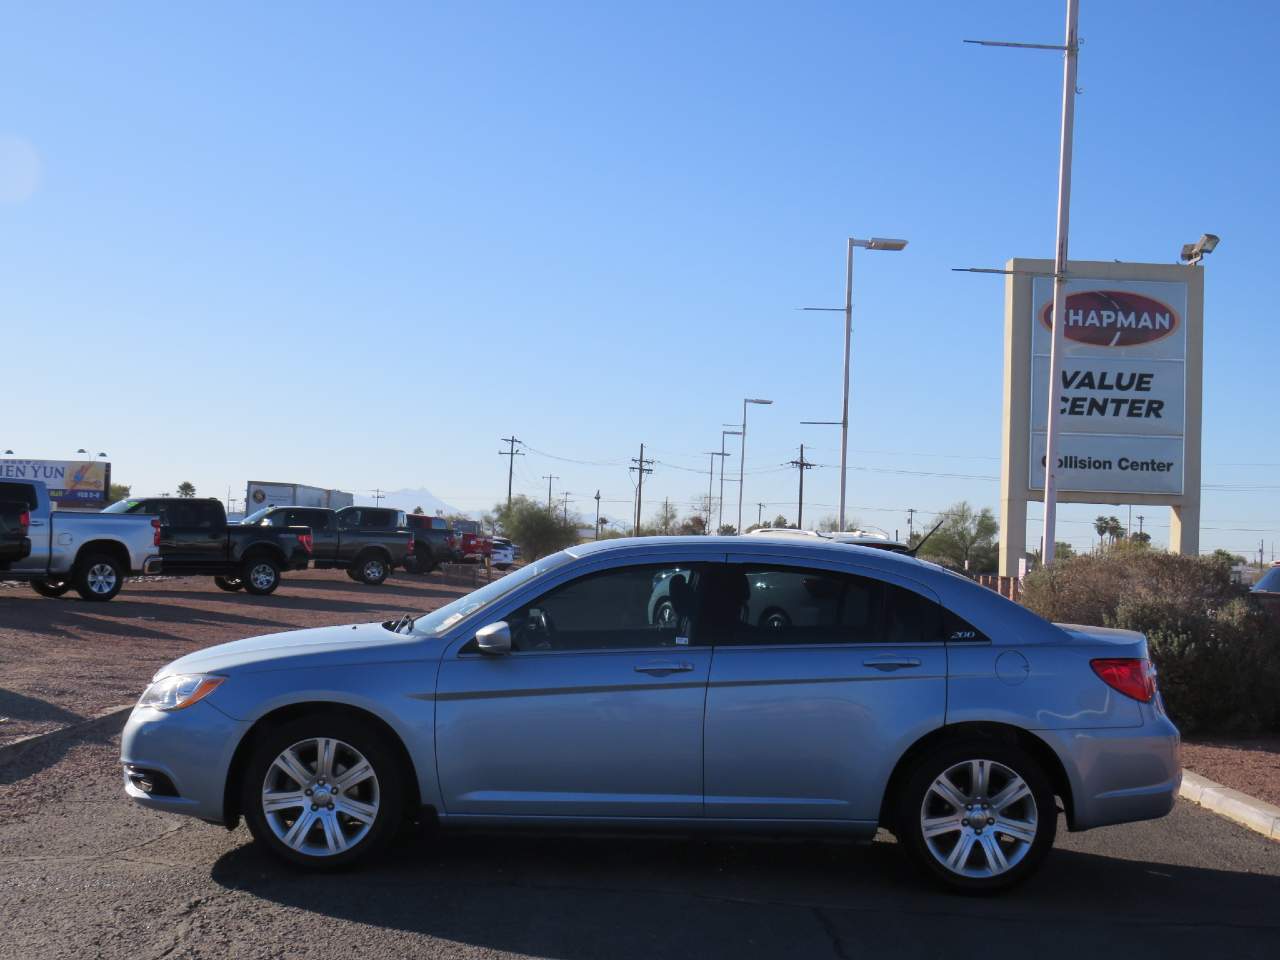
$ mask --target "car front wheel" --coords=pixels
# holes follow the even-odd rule
[[[898,802],[895,831],[908,854],[925,873],[951,890],[966,893],[991,893],[1019,883],[1037,868],[1054,842],[1057,815],[1052,788],[1040,765],[1028,752],[1014,745],[986,739],[946,745],[924,757],[910,774]]]
[[[251,558],[245,562],[242,580],[246,591],[253,595],[264,596],[273,593],[280,584],[280,567],[272,558],[263,556]]]
[[[373,854],[393,836],[402,816],[402,779],[396,759],[382,735],[365,722],[335,713],[300,717],[267,732],[252,751],[242,782],[242,809],[254,838],[280,858],[314,869],[327,869],[345,865]]]

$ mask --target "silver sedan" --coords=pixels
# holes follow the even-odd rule
[[[1053,843],[1060,806],[1072,831],[1162,816],[1171,810],[1180,780],[1178,732],[1165,714],[1142,634],[1053,624],[956,574],[905,556],[816,540],[702,537],[619,540],[583,545],[535,562],[427,615],[382,623],[304,630],[237,641],[190,654],[158,671],[133,712],[121,739],[125,790],[137,803],[230,826],[244,818],[257,841],[285,860],[322,869],[366,858],[388,843],[404,819],[433,815],[443,827],[731,829],[744,832],[830,834],[860,840],[887,826],[924,874],[953,889],[991,891],[1010,886],[1038,867]],[[654,615],[656,583],[668,608]]]

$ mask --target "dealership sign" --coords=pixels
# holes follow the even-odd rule
[[[1186,283],[1130,280],[1098,280],[1068,279],[1060,379],[1053,392],[1059,430],[1057,485],[1061,492],[1176,495],[1183,494],[1186,420],[1186,328],[1187,292]],[[1028,488],[1043,491],[1049,394],[1049,355],[1052,338],[1053,278],[1035,277],[1032,284],[1032,312],[1024,320],[1031,326],[1030,433]]]
[[[4,460],[0,460],[0,480],[39,481],[45,483],[51,501],[64,506],[95,506],[104,504],[108,497],[110,486],[110,464],[102,461]]]

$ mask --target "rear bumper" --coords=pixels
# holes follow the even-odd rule
[[[1176,728],[1168,718],[1145,706],[1147,720],[1142,727],[1125,728],[1062,730],[1040,730],[1035,732],[1049,744],[1063,762],[1072,793],[1068,806],[1068,821],[1071,830],[1083,830],[1120,823],[1159,818],[1172,811],[1181,784],[1180,737]]]
[[[147,557],[144,561],[141,568],[143,575],[155,575],[160,573],[163,568],[163,559],[159,555]]]
[[[285,569],[291,571],[298,571],[307,569],[311,561],[310,555],[304,554],[300,556],[296,554],[286,562]]]
[[[149,808],[187,815],[218,823],[224,820],[224,793],[230,764],[235,748],[250,724],[231,719],[209,703],[198,703],[188,709],[165,713],[149,708],[135,708],[121,734],[121,762],[124,766],[124,787],[126,794],[138,804]],[[162,792],[148,792],[139,785],[144,780]]]

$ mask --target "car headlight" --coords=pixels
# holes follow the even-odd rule
[[[160,710],[169,711],[181,709],[192,705],[205,697],[225,681],[224,677],[201,674],[193,675],[174,675],[162,678],[150,684],[138,702],[138,707],[149,707]]]

